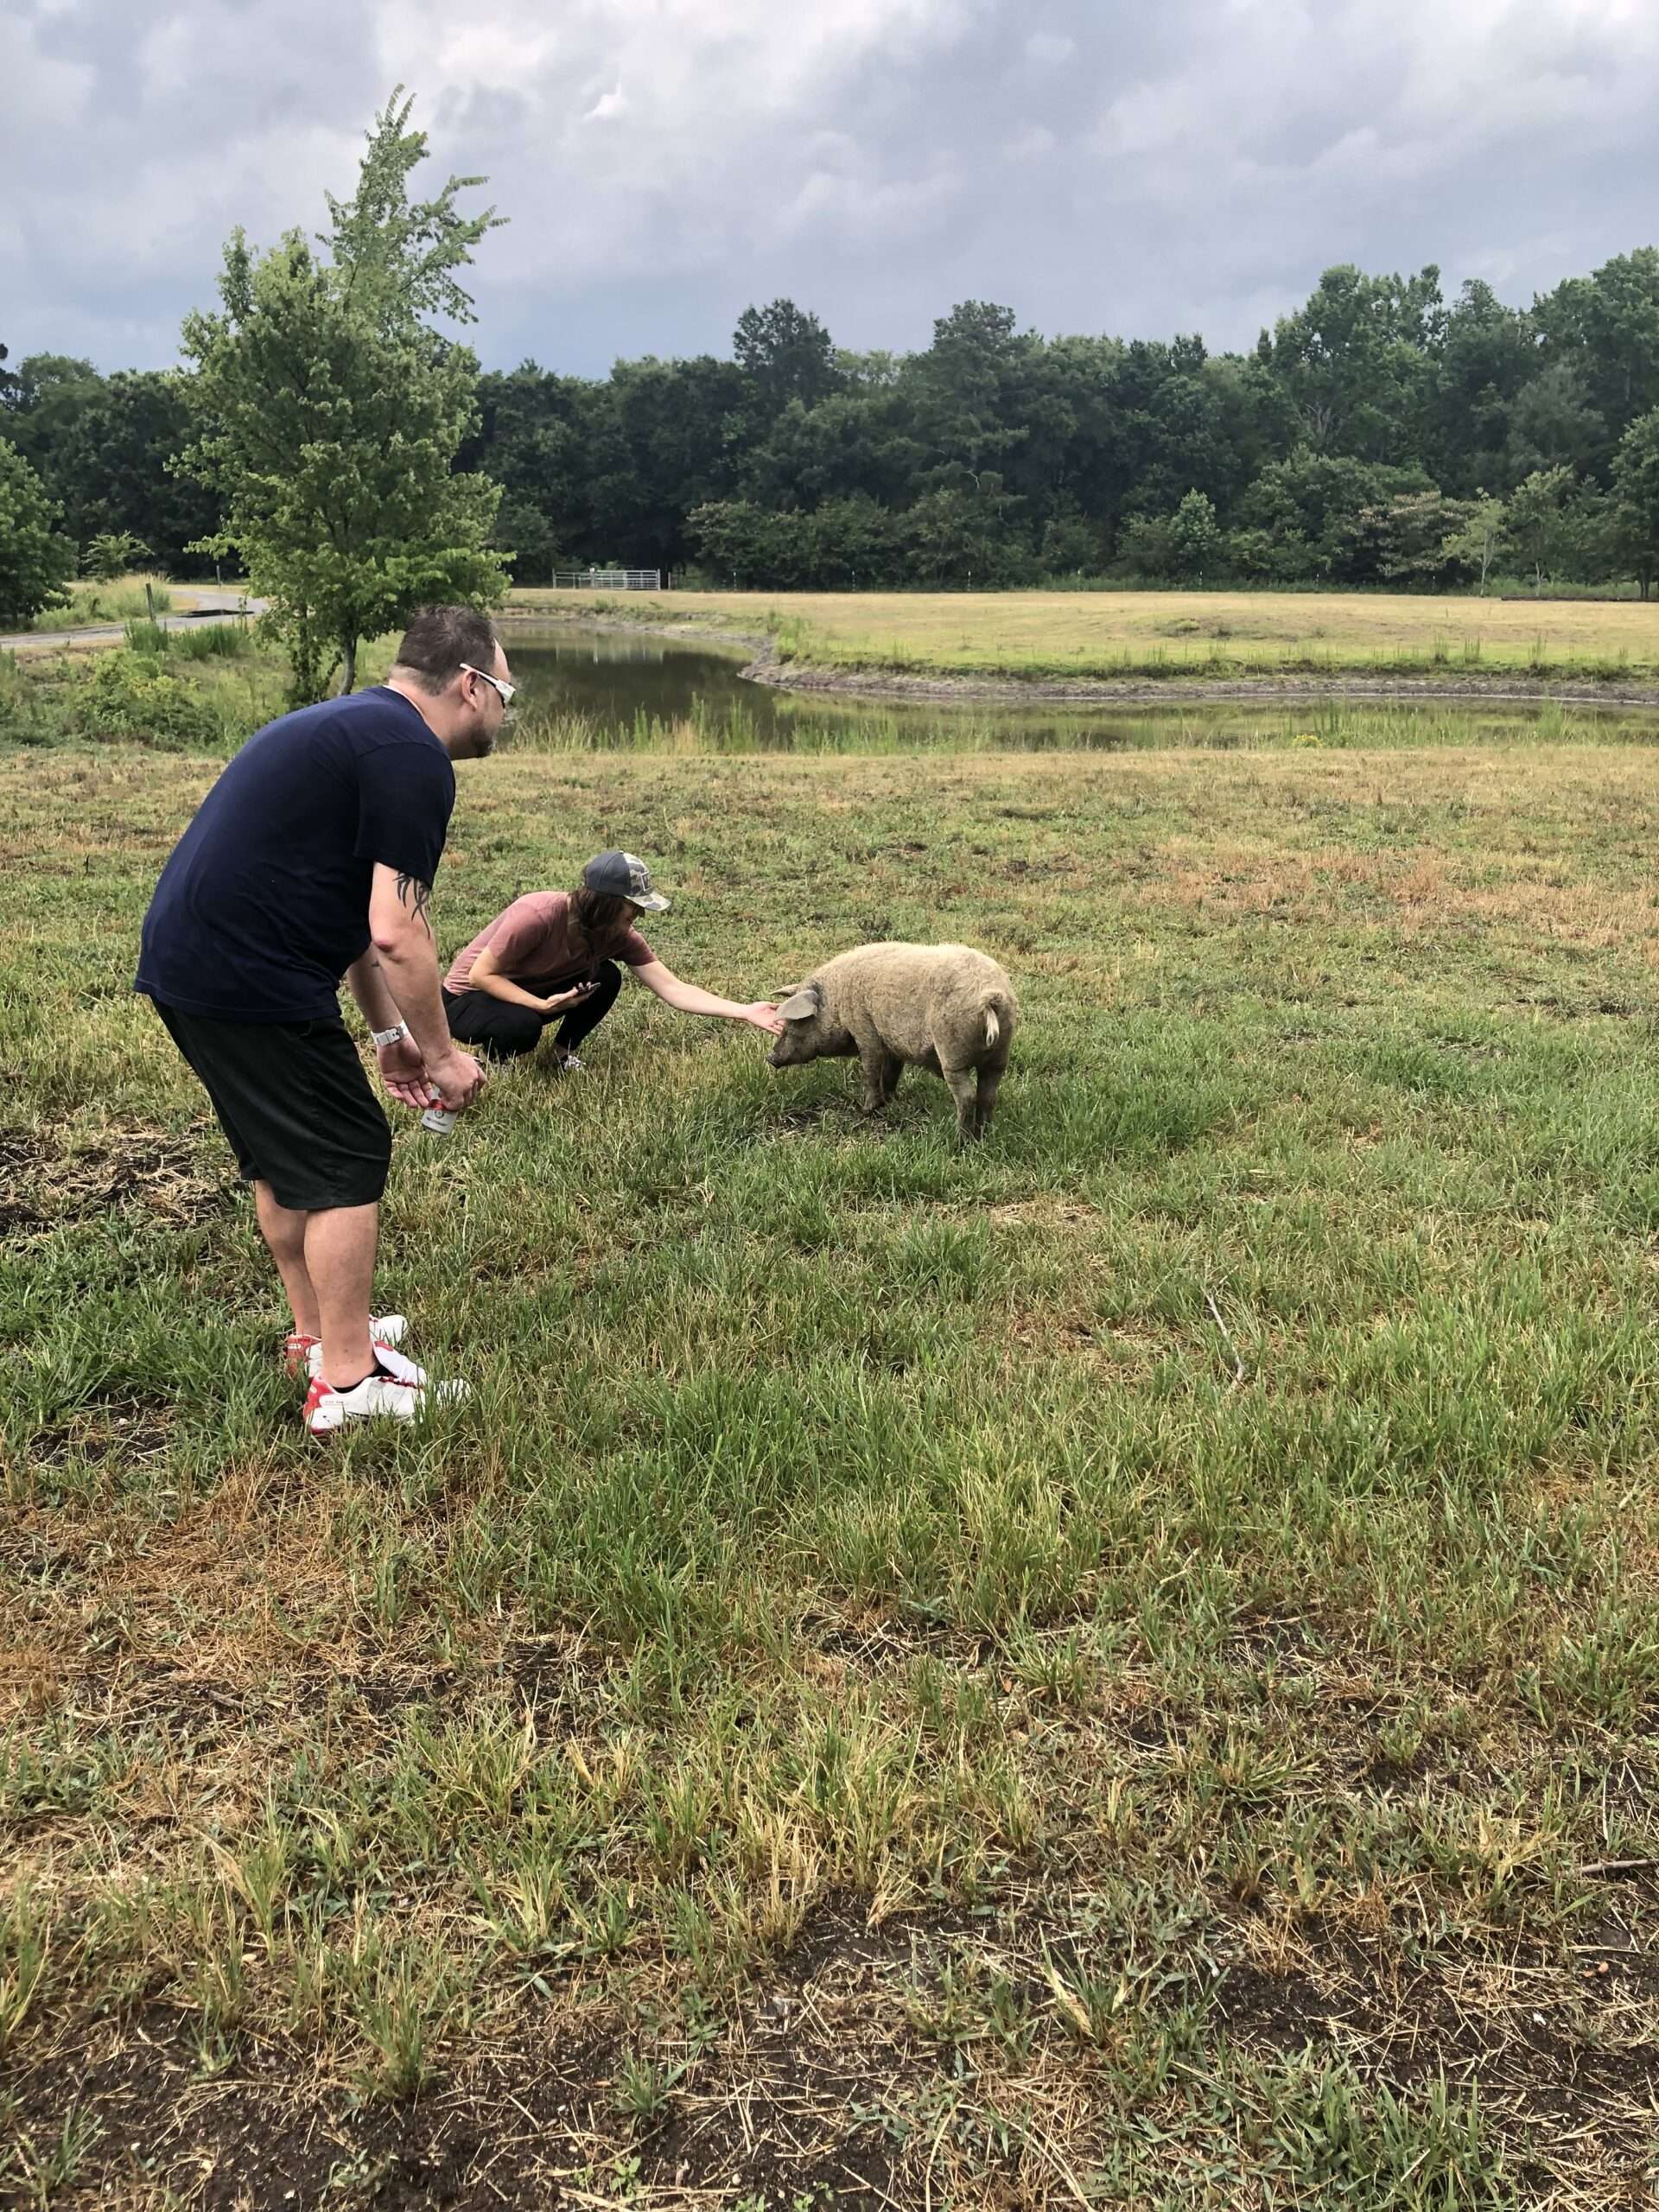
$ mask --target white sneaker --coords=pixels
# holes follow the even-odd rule
[[[321,1338],[292,1332],[286,1338],[283,1348],[284,1366],[289,1377],[296,1379],[302,1374],[315,1377],[320,1370],[321,1351]],[[409,1327],[405,1315],[392,1313],[370,1319],[370,1338],[377,1351],[401,1345]]]
[[[562,1073],[572,1073],[582,1071],[584,1063],[579,1056],[573,1052],[567,1052],[556,1054],[554,1063],[556,1069]]]
[[[395,1380],[423,1389],[428,1385],[429,1378],[425,1369],[397,1351],[392,1344],[381,1338],[372,1336],[372,1343],[378,1364]],[[320,1352],[319,1366],[311,1370],[314,1376],[320,1374]]]
[[[406,1380],[387,1370],[383,1364],[348,1391],[331,1389],[319,1376],[312,1378],[304,1408],[305,1425],[313,1435],[330,1435],[354,1421],[385,1419],[405,1421],[416,1420],[427,1408],[429,1400],[434,1404],[455,1404],[468,1395],[468,1386],[461,1381],[447,1381],[434,1385]]]

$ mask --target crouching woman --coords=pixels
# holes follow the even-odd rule
[[[548,1026],[556,1021],[551,1065],[572,1072],[583,1065],[575,1048],[598,1027],[617,999],[624,966],[664,1003],[678,1011],[745,1021],[775,1037],[783,1028],[775,1007],[766,1001],[741,1005],[681,981],[659,960],[635,925],[640,914],[665,912],[670,902],[654,888],[645,863],[632,854],[610,849],[588,862],[575,892],[531,892],[512,901],[460,954],[443,981],[444,1004],[452,1038],[499,1058],[516,1057],[536,1051]]]

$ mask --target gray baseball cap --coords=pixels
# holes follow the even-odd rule
[[[596,855],[583,868],[582,880],[584,887],[601,895],[627,899],[646,912],[667,912],[671,901],[653,888],[649,870],[639,856],[618,849],[609,849]]]

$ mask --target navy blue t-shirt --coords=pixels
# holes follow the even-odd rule
[[[145,918],[136,990],[185,1012],[242,1022],[300,1022],[335,1014],[340,978],[370,944],[368,907],[376,861],[431,884],[442,851],[456,785],[450,756],[410,702],[386,688],[375,688],[287,715],[257,732],[228,764],[165,865]]]

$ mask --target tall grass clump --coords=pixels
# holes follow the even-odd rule
[[[188,661],[228,660],[242,658],[254,648],[250,627],[238,620],[206,621],[192,627],[167,632],[168,650],[178,658]]]
[[[158,575],[137,574],[107,581],[81,581],[68,587],[68,604],[40,614],[30,626],[36,631],[53,632],[104,623],[121,622],[171,613],[174,601],[166,579]]]

